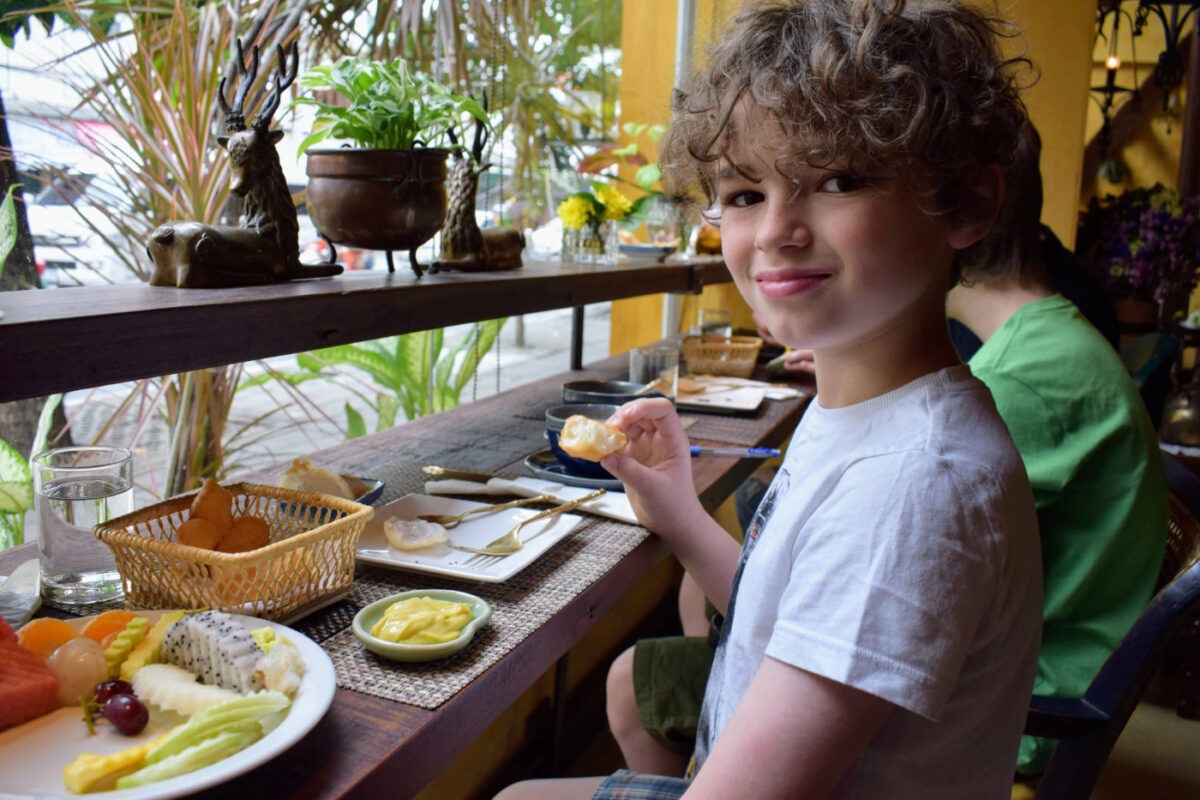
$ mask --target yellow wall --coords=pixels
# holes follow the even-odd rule
[[[1043,137],[1044,219],[1069,247],[1074,242],[1081,183],[1082,156],[1089,101],[1087,91],[1091,77],[1096,0],[1004,0],[1006,16],[1023,30],[1023,35],[1005,44],[1008,55],[1028,54],[1040,70],[1040,77],[1025,95],[1030,114]],[[624,3],[623,60],[621,91],[621,119],[640,122],[667,122],[675,59],[676,0],[639,0]],[[613,302],[610,352],[619,352],[661,337],[663,297],[653,296]],[[684,298],[682,327],[689,328],[698,307],[723,305],[735,309],[735,325],[749,327],[749,311],[732,285],[707,288],[700,298]],[[696,41],[699,54],[714,36],[719,36],[723,21],[741,5],[735,0],[699,0]]]
[[[1009,5],[1007,17],[1024,31],[1023,37],[1008,43],[1007,52],[1015,56],[1021,47],[1039,70],[1038,80],[1024,95],[1030,115],[1043,140],[1042,166],[1045,197],[1042,218],[1068,246],[1073,246],[1077,221],[1085,129],[1094,34],[1095,0],[1017,0]]]

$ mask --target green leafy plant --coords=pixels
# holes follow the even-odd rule
[[[32,478],[29,463],[9,444],[0,439],[0,550],[23,543],[23,526],[25,513],[33,507],[33,495]],[[17,186],[11,186],[0,205],[0,270],[3,270],[4,264],[16,241],[16,215],[13,196]]]
[[[303,152],[314,145],[329,140],[347,140],[362,148],[406,150],[419,146],[434,147],[449,143],[449,132],[461,128],[467,116],[486,124],[489,120],[483,106],[473,98],[456,94],[426,75],[409,69],[404,61],[362,61],[346,55],[333,63],[314,67],[298,79],[298,86],[314,94],[297,96],[293,105],[315,108],[314,130],[300,143],[299,150]]]
[[[376,432],[394,426],[397,422],[453,408],[460,403],[461,393],[474,376],[482,359],[494,345],[507,319],[494,319],[475,325],[466,337],[448,345],[444,329],[416,332],[365,342],[336,346],[299,354],[296,359],[301,371],[260,376],[239,387],[268,380],[283,381],[295,385],[312,380],[329,380],[349,389],[376,418]],[[366,416],[361,408],[345,403],[347,440],[368,434]]]
[[[580,161],[577,170],[581,174],[596,175],[613,184],[623,184],[639,190],[642,194],[628,204],[625,212],[619,217],[622,227],[633,228],[645,222],[654,205],[667,197],[659,187],[661,171],[657,164],[648,161],[639,144],[641,138],[651,143],[659,143],[667,128],[661,123],[651,124],[628,122],[621,127],[629,138],[629,142],[623,145],[612,143],[602,145],[593,153]],[[600,200],[600,205],[609,206],[596,190],[602,185],[593,180],[593,195]],[[621,168],[634,169],[633,179],[624,178],[620,172]]]

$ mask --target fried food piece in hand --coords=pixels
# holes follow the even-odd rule
[[[222,536],[222,532],[209,520],[199,517],[192,517],[181,524],[176,532],[176,541],[180,544],[210,550],[215,549]]]
[[[559,446],[570,456],[590,461],[597,461],[624,448],[627,442],[627,437],[619,428],[581,415],[573,415],[567,418],[559,435]]]
[[[230,530],[221,537],[216,549],[221,552],[232,553],[240,553],[264,547],[269,543],[269,527],[266,521],[259,517],[248,515],[244,515],[236,518]]]
[[[209,521],[223,534],[233,526],[233,494],[220,485],[217,481],[207,477],[193,501],[190,510],[192,518],[200,518]]]

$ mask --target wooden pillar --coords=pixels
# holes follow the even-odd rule
[[[1200,94],[1200,48],[1196,47],[1196,33],[1192,29],[1189,65],[1187,76],[1183,134],[1181,146],[1178,188],[1183,196],[1200,194],[1200,102],[1193,102]]]

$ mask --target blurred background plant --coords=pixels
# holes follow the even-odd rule
[[[458,406],[463,390],[475,375],[483,357],[494,345],[507,319],[480,322],[464,337],[452,343],[447,343],[444,329],[410,333],[367,342],[336,346],[300,354],[297,359],[300,370],[266,377],[299,385],[311,380],[335,381],[349,388],[365,405],[377,420],[376,431],[386,429],[405,419],[412,419]],[[344,407],[346,418],[346,439],[353,439],[367,434],[367,415],[347,401]]]
[[[480,187],[481,214],[493,221],[533,227],[550,219],[559,200],[579,188],[580,175],[571,166],[599,142],[614,140],[619,67],[620,5],[586,0],[335,0],[251,0],[230,4],[177,0],[50,2],[25,0],[0,12],[0,42],[22,48],[34,28],[78,45],[38,66],[38,70],[61,77],[79,95],[78,107],[42,124],[75,138],[74,118],[92,119],[111,134],[86,141],[94,162],[103,165],[117,186],[113,205],[100,205],[100,216],[116,225],[116,236],[81,214],[130,279],[143,280],[151,268],[141,243],[163,221],[184,219],[235,225],[241,206],[230,197],[227,158],[214,139],[222,130],[214,97],[221,77],[236,81],[232,53],[236,37],[271,54],[277,46],[299,40],[303,68],[351,54],[362,59],[401,59],[460,94],[487,97],[498,118],[492,176]],[[168,452],[164,476],[145,476],[139,488],[161,498],[192,489],[205,477],[222,478],[237,467],[239,452],[263,445],[259,417],[234,430],[228,426],[230,408],[239,389],[252,383],[280,394],[278,414],[327,419],[324,410],[304,397],[302,383],[283,378],[285,371],[263,363],[264,377],[247,378],[243,364],[150,379],[125,388],[87,438],[141,450],[150,430],[165,426]],[[379,347],[410,359],[417,350],[428,355],[405,368],[393,415],[387,400],[371,399],[389,418],[424,413],[451,405],[496,336],[478,335],[471,343],[448,346],[440,332],[426,332],[421,346]],[[70,443],[85,412],[54,402],[58,418],[48,434],[52,445]],[[0,190],[16,182],[18,153],[4,154]],[[247,117],[257,109],[268,70],[247,95]],[[109,387],[82,393],[80,409],[96,408]],[[291,131],[307,125],[293,116],[279,121]],[[100,65],[93,72],[70,68],[78,60]],[[475,355],[449,357],[454,347],[468,347]],[[351,435],[363,427],[351,417],[346,424]],[[25,260],[33,264],[31,239],[26,241]],[[5,141],[6,117],[0,115],[0,142]],[[18,240],[28,227],[19,221]],[[374,345],[353,345],[366,353]]]
[[[24,516],[33,506],[33,495],[32,478],[29,462],[11,445],[0,438],[0,549],[21,544],[24,539]],[[6,261],[16,242],[16,212],[13,198],[16,187],[10,187],[0,203],[0,273],[2,273]]]
[[[1181,197],[1176,190],[1157,184],[1150,188],[1135,188],[1119,194],[1092,199],[1081,218],[1077,250],[1112,296],[1162,303],[1190,295],[1200,277],[1200,196]]]

